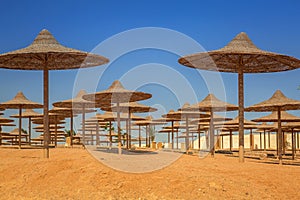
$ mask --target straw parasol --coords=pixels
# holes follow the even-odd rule
[[[72,144],[72,139],[74,131],[73,129],[74,127],[73,122],[73,118],[78,116],[76,115],[81,113],[81,110],[79,109],[63,108],[55,107],[55,106],[50,110],[49,111],[49,116],[52,116],[50,117],[55,118],[54,121],[59,121],[61,117],[62,118],[70,118],[70,132],[71,146]]]
[[[260,144],[261,142],[261,133],[265,134],[264,135],[264,151],[266,151],[266,130],[270,130],[274,128],[274,125],[268,124],[265,122],[264,122],[260,124],[257,124],[257,128],[256,132],[259,132],[260,134]],[[268,140],[269,138],[269,148],[270,146],[270,132],[268,136],[269,136]],[[262,146],[261,144],[260,146]]]
[[[5,123],[9,123],[14,121],[14,120],[6,118],[5,118],[2,116],[0,116],[0,122],[1,124]]]
[[[101,103],[100,105],[101,102],[97,103],[89,101],[83,99],[82,96],[87,94],[88,93],[84,90],[80,90],[76,96],[75,98],[58,102],[53,103],[53,106],[58,107],[64,108],[77,109],[81,110],[83,127],[82,133],[83,143],[84,145],[85,135],[85,120],[86,108],[93,108],[100,107]],[[71,137],[71,142],[72,140],[72,135]]]
[[[7,126],[5,125],[9,126],[13,126],[15,125],[10,123],[14,121],[14,120],[6,118],[5,118],[0,115],[0,134],[2,131],[2,126]],[[2,142],[1,138],[1,134],[0,136],[0,146]]]
[[[189,107],[185,108],[185,110],[203,111],[211,113],[210,114],[210,142],[209,146],[211,151],[211,155],[214,156],[214,112],[231,111],[237,110],[238,108],[236,105],[230,104],[222,101],[215,97],[216,96],[212,94],[208,94],[203,100],[196,104],[192,105]]]
[[[41,108],[44,106],[40,104],[29,100],[26,98],[22,92],[18,92],[16,96],[13,99],[6,102],[1,103],[2,106],[9,109],[19,109],[19,129],[19,148],[21,148],[21,138],[22,120],[22,109],[28,109]]]
[[[142,120],[137,121],[136,120],[134,124],[139,126],[139,138],[141,138],[141,132],[140,128],[141,126],[145,126],[146,128],[146,146],[150,146],[150,140],[151,142],[150,135],[150,126],[161,125],[166,123],[164,122],[158,121],[154,121],[152,117],[153,116],[148,116]],[[142,141],[138,142],[141,143],[141,142]],[[141,146],[140,144],[139,146]]]
[[[292,117],[293,118],[290,114],[286,113],[283,113],[284,116],[281,116],[283,110],[295,110],[300,109],[300,101],[288,98],[279,90],[277,90],[273,95],[271,98],[262,102],[246,108],[246,111],[257,111],[262,112],[269,111],[277,111],[277,117],[276,117],[278,125],[278,153],[279,163],[282,164],[282,158],[283,144],[282,137],[281,122],[287,120],[289,116],[290,117],[289,121],[293,121]],[[273,120],[275,119],[274,117],[275,113],[273,112]],[[263,119],[258,120],[262,122]],[[254,121],[258,121],[257,118],[256,120],[252,120]]]
[[[112,84],[108,89],[103,91],[92,94],[84,95],[83,98],[84,99],[91,101],[98,102],[103,102],[116,103],[117,118],[118,134],[118,149],[120,155],[121,153],[121,139],[120,126],[121,128],[120,121],[120,113],[119,109],[120,103],[125,103],[143,100],[151,98],[152,96],[151,94],[137,91],[127,90],[126,90],[120,82],[116,80]]]
[[[32,117],[36,117],[41,116],[41,114],[37,112],[36,112],[32,109],[26,109],[24,110],[26,111],[22,112],[22,116],[21,117],[24,118],[28,118],[28,127],[29,141],[29,145],[31,145],[31,121]],[[15,118],[20,118],[20,116],[17,114],[9,116]]]
[[[0,68],[5,68],[19,70],[43,70],[44,85],[43,89],[44,95],[44,126],[48,128],[48,122],[49,98],[48,100],[49,86],[48,84],[49,80],[49,70],[60,70],[82,68],[97,66],[110,62],[107,58],[97,55],[65,47],[59,44],[58,42],[48,30],[44,29],[38,35],[35,39],[32,44],[27,47],[14,51],[6,53],[0,55]],[[49,158],[49,149],[48,144],[47,137],[45,137],[46,158]],[[45,135],[48,136],[48,131],[49,130],[45,129]]]
[[[295,159],[296,149],[296,138],[295,131],[293,131],[297,128],[300,128],[300,123],[298,122],[290,122],[283,124],[282,127],[283,128],[287,130],[291,130],[292,138],[292,157],[293,161]],[[299,133],[298,134],[299,136]]]
[[[255,73],[278,72],[296,69],[300,67],[300,60],[289,56],[284,55],[261,50],[256,47],[249,38],[245,32],[241,32],[227,45],[221,49],[207,52],[198,53],[186,56],[179,59],[178,62],[183,65],[190,67],[213,71],[234,73],[238,73],[238,91],[239,113],[240,124],[239,125],[239,161],[244,163],[244,131],[243,127],[244,109],[244,73]]]
[[[171,130],[172,144],[172,150],[174,147],[174,122],[178,121],[182,121],[181,120],[180,118],[175,118],[167,115],[170,114],[171,114],[175,112],[174,110],[170,110],[166,115],[166,117],[155,119],[153,119],[153,121],[160,122],[171,122],[171,128],[172,126]]]
[[[239,118],[237,115],[237,117],[231,120],[227,121],[223,123],[222,128],[225,128],[229,130],[230,138],[230,152],[232,149],[232,132],[234,131],[238,131],[239,129]],[[253,145],[254,145],[252,129],[256,129],[257,128],[257,124],[255,122],[251,121],[248,120],[244,118],[243,125],[244,123],[244,129],[250,129],[250,149],[253,150]]]
[[[125,103],[120,103],[119,108],[120,112],[124,113],[128,113],[127,127],[126,125],[128,136],[129,136],[129,140],[127,140],[127,147],[131,148],[131,118],[131,113],[138,113],[153,112],[157,111],[157,109],[146,105],[141,104],[137,102],[129,102]],[[117,107],[115,104],[114,106],[106,107],[102,107],[101,109],[105,111],[117,111]]]

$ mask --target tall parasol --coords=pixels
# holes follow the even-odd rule
[[[200,119],[205,117],[209,117],[210,116],[209,114],[205,114],[198,111],[191,111],[187,110],[190,106],[190,104],[189,103],[185,103],[178,111],[171,113],[166,114],[168,115],[163,115],[163,117],[179,118],[185,121],[186,136],[187,136],[185,140],[186,146],[186,153],[189,149],[189,129],[189,119],[192,118],[200,118]]]
[[[238,73],[238,91],[239,113],[239,161],[244,163],[244,130],[243,126],[244,110],[244,73],[261,73],[285,71],[300,68],[300,60],[289,56],[284,55],[261,50],[256,47],[249,38],[245,32],[241,32],[226,46],[218,50],[211,51],[193,54],[181,58],[177,61],[183,65],[190,67],[213,71],[227,72],[234,73]]]
[[[22,116],[21,117],[24,118],[28,118],[28,127],[29,141],[29,145],[31,145],[31,118],[33,117],[37,117],[41,115],[40,113],[36,112],[32,109],[26,109],[24,110],[26,111],[22,112]],[[15,118],[20,118],[20,116],[17,114],[9,116]]]
[[[281,115],[283,110],[295,110],[300,109],[300,101],[291,99],[286,97],[280,90],[277,90],[273,95],[271,98],[262,102],[246,108],[246,111],[256,111],[262,112],[271,111],[277,111],[277,116],[276,119],[277,119],[278,127],[278,153],[279,163],[282,164],[282,153],[283,149],[282,134],[281,123],[284,119]],[[258,121],[257,118],[256,120],[252,120],[254,121]],[[273,116],[276,113],[273,112]],[[285,113],[286,116],[289,113]],[[262,122],[261,118],[259,121]]]
[[[1,103],[2,106],[9,109],[19,109],[19,115],[18,113],[19,119],[19,148],[21,148],[21,139],[22,121],[22,109],[28,109],[41,108],[44,106],[40,104],[29,100],[26,98],[22,92],[18,92],[16,96],[13,99],[6,102]]]
[[[209,146],[211,153],[212,156],[214,156],[214,112],[231,111],[237,110],[239,108],[238,107],[232,104],[227,103],[222,101],[215,97],[216,96],[212,94],[208,94],[202,101],[189,107],[184,109],[185,110],[202,111],[209,112],[210,116],[210,137],[209,142],[210,140]]]
[[[84,99],[98,103],[101,102],[116,103],[117,120],[118,132],[118,151],[120,155],[121,153],[121,136],[120,113],[119,106],[120,108],[120,103],[125,103],[143,100],[151,98],[152,96],[151,94],[137,91],[127,90],[124,88],[122,84],[118,81],[114,81],[110,87],[106,90],[102,91],[92,94],[84,95],[83,98]]]
[[[94,102],[88,101],[83,99],[82,96],[87,94],[85,90],[80,90],[76,96],[75,98],[58,102],[53,103],[53,106],[58,107],[64,108],[68,108],[74,110],[81,110],[82,116],[82,127],[83,129],[82,131],[83,145],[85,141],[85,119],[86,109],[89,108],[93,108],[100,107],[101,103],[102,102],[100,102],[96,104]],[[71,142],[72,140],[72,135],[71,137]]]
[[[129,140],[127,140],[127,145],[130,149],[131,147],[131,113],[138,113],[153,112],[157,111],[157,109],[146,105],[141,104],[137,102],[130,102],[126,103],[120,103],[119,110],[120,108],[120,112],[127,113],[128,113],[127,128],[128,128],[127,132],[129,137]],[[112,107],[102,107],[101,109],[105,111],[116,111],[118,107],[114,106],[110,106]]]
[[[32,44],[27,47],[14,51],[6,53],[0,55],[0,68],[3,68],[19,70],[43,70],[44,87],[43,85],[44,99],[44,119],[45,135],[48,136],[49,135],[48,126],[48,120],[49,100],[48,96],[49,90],[49,70],[56,70],[73,69],[90,67],[94,66],[98,66],[110,62],[107,58],[97,55],[65,47],[59,44],[53,36],[48,30],[44,29],[38,35],[35,39]],[[46,157],[49,158],[49,142],[47,139],[43,142],[46,149]]]
[[[156,122],[160,122],[164,123],[167,122],[171,122],[171,132],[172,146],[172,150],[174,147],[174,122],[177,122],[182,120],[179,118],[175,118],[167,115],[171,114],[169,115],[171,115],[175,112],[174,110],[170,110],[166,115],[165,113],[165,117],[152,120]]]

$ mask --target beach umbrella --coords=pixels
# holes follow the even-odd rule
[[[2,117],[1,115],[0,117],[0,146],[2,143],[2,126],[16,126],[13,124],[10,123],[14,121],[14,120]]]
[[[61,124],[65,124],[65,122],[63,121],[67,116],[62,113],[49,113],[48,116],[48,126],[45,130],[43,127],[44,132],[46,129],[50,132],[52,132],[48,129],[51,128],[49,127],[54,128],[54,133],[58,126],[56,125]],[[44,126],[44,121],[43,114],[40,114],[39,117],[36,117],[32,118],[32,122],[35,124],[40,124]],[[55,146],[57,146],[57,133],[55,133]],[[47,135],[44,136],[47,137]],[[51,139],[50,137],[49,140]]]
[[[214,112],[233,111],[238,109],[238,107],[236,105],[230,104],[220,100],[217,98],[212,94],[208,94],[204,99],[196,104],[190,106],[184,109],[184,110],[199,111],[209,112],[210,116],[210,137],[209,142],[210,140],[209,146],[211,153],[212,156],[214,156]]]
[[[182,119],[178,118],[169,117],[168,116],[166,117],[155,119],[152,120],[156,122],[161,122],[165,123],[167,122],[171,122],[171,130],[172,146],[172,150],[174,147],[174,122],[178,121],[182,121],[180,120]],[[174,110],[170,110],[167,114],[171,114],[175,112]]]
[[[53,106],[57,107],[74,109],[78,109],[81,110],[82,118],[82,129],[83,127],[82,133],[83,143],[84,145],[85,135],[85,116],[86,112],[85,112],[87,108],[91,109],[92,108],[98,108],[102,105],[101,102],[97,102],[97,103],[89,101],[86,100],[82,98],[82,96],[87,94],[85,90],[80,90],[76,96],[72,99],[70,99],[58,102],[53,103]],[[71,140],[72,142],[72,138],[71,136]]]
[[[100,115],[101,114],[97,115],[96,116],[109,122],[109,147],[111,150],[112,144],[112,122],[115,121],[126,121],[127,119],[127,115],[123,114],[119,114],[119,116],[117,113],[117,117],[113,112],[108,112],[107,110],[104,114]],[[122,139],[119,137],[118,135],[118,139]],[[121,129],[120,131],[117,132],[120,133]],[[118,145],[120,145],[119,142]],[[118,129],[120,129],[119,127]]]
[[[10,133],[9,131],[9,136],[13,136],[17,144],[20,146],[21,141],[22,142],[21,138],[23,137],[27,138],[28,136],[29,135],[25,133],[21,128],[21,130],[18,128],[13,129]],[[21,131],[21,135],[20,133]]]
[[[26,111],[22,112],[22,116],[17,115],[19,114],[12,115],[9,117],[18,118],[28,118],[28,127],[29,141],[29,145],[31,145],[31,121],[32,117],[36,117],[41,116],[41,114],[37,112],[36,112],[32,109],[26,109],[24,110]]]
[[[107,122],[105,122],[103,118],[99,117],[97,117],[98,114],[95,115],[97,116],[90,117],[90,118],[86,120],[84,124],[85,124],[85,126],[89,125],[93,125],[95,126],[96,134],[96,145],[99,145],[100,144],[99,135],[100,137],[99,130],[99,129],[102,125],[105,128],[107,124]]]
[[[280,138],[279,138],[278,118],[278,113],[277,111],[273,111],[271,114],[259,118],[253,119],[253,121],[260,122],[276,122],[277,124],[277,126],[273,125],[275,124],[270,125],[272,124],[265,125],[265,128],[268,129],[276,130],[278,135],[277,142],[277,152],[279,156],[279,146],[278,148]],[[292,127],[294,123],[297,124],[297,122],[300,122],[300,118],[291,114],[290,114],[285,111],[281,111],[280,118],[281,118],[280,121],[282,122],[286,122],[291,123],[291,125]],[[290,127],[287,125],[286,127],[285,124],[280,125],[285,128]],[[281,138],[283,138],[283,133],[282,131],[282,136]],[[283,141],[282,143],[282,147],[284,145]],[[292,130],[292,134],[293,136],[293,131],[295,130]],[[297,128],[296,126],[295,128]],[[282,128],[280,129],[282,130]],[[270,140],[270,138],[268,139]],[[269,142],[270,145],[270,141]]]
[[[95,102],[101,102],[116,103],[117,120],[118,134],[119,134],[118,139],[118,149],[120,155],[121,153],[121,145],[120,118],[120,113],[119,109],[120,103],[125,103],[143,100],[151,98],[152,96],[151,94],[138,91],[126,90],[123,86],[119,81],[114,81],[110,87],[106,90],[102,91],[92,94],[84,95],[83,98],[84,99]]]
[[[230,150],[231,152],[232,144],[232,133],[233,129],[238,128],[239,126],[239,118],[237,115],[237,117],[231,120],[224,122],[223,125],[224,128],[227,128],[231,130],[230,133]],[[257,128],[257,124],[254,122],[248,120],[244,118],[243,125],[244,123],[244,129],[251,129],[250,130],[250,149],[253,150],[253,143],[254,145],[253,136],[252,129],[253,129]],[[248,125],[247,128],[246,127],[246,125]]]
[[[1,103],[1,106],[3,106],[8,109],[19,109],[19,115],[18,113],[19,119],[19,148],[21,148],[21,138],[22,120],[22,110],[25,109],[43,108],[43,105],[29,100],[26,98],[22,92],[18,92],[16,96],[12,99],[6,102]]]
[[[167,137],[168,141],[167,139],[168,143],[170,143],[170,132],[172,132],[172,129],[170,128],[163,128],[163,129],[158,131],[158,133],[167,133],[168,135],[168,139]]]
[[[293,161],[295,159],[296,149],[296,141],[295,132],[294,130],[298,128],[300,128],[300,123],[298,122],[288,122],[284,124],[283,123],[282,128],[283,128],[287,130],[291,130],[292,138],[292,157]],[[298,134],[299,136],[299,133]]]
[[[60,121],[60,119],[70,118],[70,132],[72,133],[74,132],[73,128],[74,128],[73,122],[73,118],[78,116],[79,113],[80,115],[81,110],[77,109],[65,108],[61,108],[53,106],[54,107],[50,110],[49,111],[49,116],[52,118],[54,118],[54,124],[56,120],[57,121]],[[71,141],[72,141],[72,138],[73,134],[70,135]],[[72,142],[71,143],[72,146]]]
[[[297,118],[300,119],[300,118],[291,115],[291,114],[286,113],[281,111],[290,110],[295,110],[300,109],[300,101],[288,98],[279,90],[277,90],[273,95],[272,97],[267,100],[246,108],[246,111],[265,112],[267,111],[277,111],[277,115],[275,118],[276,113],[274,112],[272,114],[272,116],[267,116],[268,117],[252,120],[254,121],[258,121],[263,122],[263,120],[265,120],[269,117],[269,119],[267,120],[275,121],[278,123],[278,153],[279,163],[282,164],[283,140],[282,142],[283,137],[281,127],[281,122],[286,121],[297,121]],[[271,118],[270,117],[274,118],[271,120]]]
[[[207,132],[209,131],[209,127],[211,119],[211,117],[203,117],[205,118],[192,119],[191,122],[193,124],[197,124],[198,126],[198,131],[203,130]],[[220,126],[225,121],[231,120],[232,118],[227,117],[213,113],[213,118],[214,126],[216,126],[219,122]],[[200,145],[200,131],[198,134],[198,138],[199,142],[198,145]],[[200,149],[200,146],[197,147]],[[209,112],[205,112],[208,113],[209,115]],[[207,125],[208,127],[208,128],[206,127]]]
[[[150,127],[152,126],[165,124],[165,122],[158,121],[154,121],[152,117],[153,116],[148,116],[142,120],[136,121],[135,120],[135,125],[138,125],[139,127],[139,138],[141,138],[141,133],[140,126],[145,126],[146,128],[146,146],[150,146],[150,140],[151,142],[150,135]],[[149,141],[149,145],[148,143]]]
[[[261,133],[265,134],[264,135],[264,151],[266,151],[266,130],[269,130],[274,128],[274,125],[268,124],[265,122],[264,122],[260,124],[257,124],[257,129],[256,131],[260,133],[260,142],[261,140]],[[268,137],[269,141],[269,147],[270,145],[270,132],[269,135],[269,139]],[[262,146],[261,144],[260,146]]]
[[[225,128],[229,130],[230,138],[230,151],[232,151],[232,132],[234,131],[238,131],[239,129],[239,117],[237,117],[233,119],[225,122],[223,123],[222,128]],[[244,118],[244,129],[249,129],[250,131],[250,150],[253,150],[254,146],[253,148],[254,143],[253,138],[253,134],[252,130],[257,128],[257,124],[254,122],[248,120]]]
[[[86,109],[85,107],[83,111],[81,108],[74,108],[66,106],[67,107],[58,107],[54,106],[49,112],[50,113],[53,115],[55,115],[55,114],[59,116],[62,115],[66,117],[64,118],[70,118],[70,137],[71,145],[72,147],[72,143],[74,131],[73,118],[78,116],[76,115],[78,114],[83,114],[85,116],[86,115],[82,113],[89,113],[97,111],[93,109]],[[67,105],[68,103],[64,104]],[[86,117],[82,117],[84,118]]]
[[[44,29],[38,35],[35,39],[32,44],[24,48],[14,51],[6,53],[0,55],[0,68],[3,68],[19,70],[43,70],[43,77],[44,109],[44,126],[48,127],[48,119],[49,101],[48,97],[49,89],[49,70],[61,70],[83,68],[98,66],[109,62],[109,60],[102,56],[89,53],[65,47],[58,43],[58,42],[48,30]],[[45,139],[46,157],[49,158],[49,150],[47,138],[46,136]],[[46,127],[45,134],[47,137],[48,131]]]
[[[6,118],[2,116],[0,116],[0,124],[7,123],[14,122],[14,120]]]
[[[120,103],[119,108],[120,112],[129,114],[128,115],[127,126],[126,125],[128,136],[129,136],[129,140],[127,140],[127,147],[131,148],[131,139],[130,141],[131,133],[131,113],[140,113],[153,112],[157,111],[157,109],[137,102],[128,102],[126,103]],[[115,106],[105,107],[100,108],[105,111],[112,111],[116,112],[117,108],[116,104]]]
[[[300,67],[300,60],[290,56],[264,51],[256,47],[249,38],[245,32],[241,32],[226,46],[218,50],[198,53],[182,57],[177,61],[181,64],[189,67],[213,71],[234,73],[238,73],[238,91],[239,113],[240,124],[239,125],[239,161],[244,163],[244,131],[243,127],[244,109],[244,73],[257,73],[278,72],[296,69]]]
[[[204,117],[208,117],[211,115],[203,113],[196,111],[185,110],[190,107],[190,105],[189,103],[185,103],[182,107],[183,108],[178,109],[178,111],[171,113],[166,114],[168,115],[163,115],[163,117],[179,118],[183,120],[185,120],[186,125],[185,130],[186,128],[186,134],[187,136],[185,141],[186,143],[186,151],[190,150],[189,149],[189,118],[200,118],[200,119]]]

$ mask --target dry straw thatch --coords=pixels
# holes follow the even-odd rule
[[[262,102],[251,106],[247,108],[244,109],[247,111],[256,111],[260,112],[269,111],[276,111],[280,106],[280,110],[296,110],[300,109],[300,101],[288,98],[279,90],[277,90],[272,96],[271,98]]]
[[[25,70],[44,70],[45,66],[45,62],[47,62],[47,68],[50,70],[54,70],[71,69],[82,68],[101,65],[110,61],[102,56],[89,53],[70,48],[65,47],[58,42],[48,30],[44,29],[38,35],[35,39],[32,44],[27,47],[0,55],[0,67],[3,68]]]
[[[251,121],[260,122],[278,122],[278,111],[274,111],[270,114],[269,115],[254,119]],[[300,118],[291,114],[290,114],[285,111],[281,111],[281,122],[300,122]]]
[[[244,73],[257,73],[276,72],[290,70],[295,69],[300,67],[300,61],[297,59],[290,56],[284,55],[262,50],[256,47],[245,32],[241,32],[230,42],[224,47],[220,49],[207,52],[198,53],[183,57],[179,59],[179,63],[189,67],[202,69],[207,70],[225,72],[229,72],[238,73],[238,71],[241,66]]]
[[[116,103],[126,103],[130,102],[143,100],[148,99],[152,97],[152,95],[147,93],[136,91],[129,90],[125,89],[121,83],[117,80],[112,83],[112,84],[108,89],[103,91],[97,92],[93,94],[88,94],[83,96],[83,99],[85,99],[89,101],[101,102]]]
[[[300,68],[300,60],[293,57],[261,50],[257,48],[249,38],[245,32],[241,32],[226,46],[218,50],[198,53],[180,58],[178,61],[181,64],[189,67],[213,71],[225,72],[238,73],[238,91],[239,113],[239,161],[244,163],[244,126],[243,122],[244,118],[244,73],[258,73],[275,72],[291,70]]]

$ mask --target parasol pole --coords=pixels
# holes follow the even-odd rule
[[[172,132],[170,133],[172,133],[171,138],[172,136],[172,150],[174,147],[174,122],[172,119],[171,123],[172,129],[171,128]]]
[[[121,127],[120,122],[120,108],[119,110],[120,105],[118,104],[120,104],[118,100],[117,103],[117,119],[118,135],[118,154],[120,155],[122,154],[121,143],[121,130],[120,125]]]
[[[186,122],[186,153],[188,153],[189,147],[189,134],[188,121],[188,117],[186,114],[185,118]]]
[[[264,128],[264,151],[266,151],[266,130]]]
[[[45,62],[45,67],[43,71],[44,87],[44,98],[44,113],[43,117],[44,133],[44,148],[46,149],[44,157],[47,158],[49,158],[49,112],[48,114],[49,108],[49,72],[47,64],[47,58],[48,60],[47,56]]]
[[[141,126],[139,124],[139,147],[141,147]]]
[[[211,107],[210,113],[211,117],[210,118],[210,138],[209,142],[210,140],[210,145],[211,157],[214,157],[214,150],[215,152],[214,145],[214,125],[213,118],[214,118],[213,114],[214,114],[212,109]]]
[[[73,148],[73,109],[71,109],[70,113],[71,111],[70,122],[70,144]],[[84,146],[85,139],[83,135],[83,142],[82,142]]]
[[[230,152],[232,152],[232,129],[230,129]]]
[[[83,103],[82,110],[82,125],[83,127],[82,126],[83,140],[83,144],[85,147],[85,106]]]
[[[21,120],[22,114],[22,105],[20,105],[19,110],[19,149],[21,149],[21,137],[22,127],[21,129],[22,125],[22,118]]]
[[[295,140],[294,135],[294,128],[291,128],[292,131],[291,134],[292,139],[291,137],[292,141],[292,160],[296,159],[295,158],[295,153],[294,155],[295,151],[295,147],[294,149],[295,146],[294,145],[295,141],[294,138]]]
[[[244,81],[243,72],[242,65],[243,67],[242,61],[242,57],[240,60],[240,66],[238,69],[238,93],[239,111],[238,109],[239,115],[239,162],[244,162]]]
[[[55,147],[57,147],[57,115],[55,115]]]
[[[279,164],[282,165],[282,138],[283,140],[282,136],[281,121],[281,110],[279,106],[278,108],[278,112],[277,110],[278,116],[278,146],[279,150],[278,152]]]
[[[31,145],[31,117],[29,117],[28,120],[28,125],[29,139],[29,145]]]
[[[99,140],[99,122],[97,119],[96,126],[96,146],[99,145],[100,145]]]

